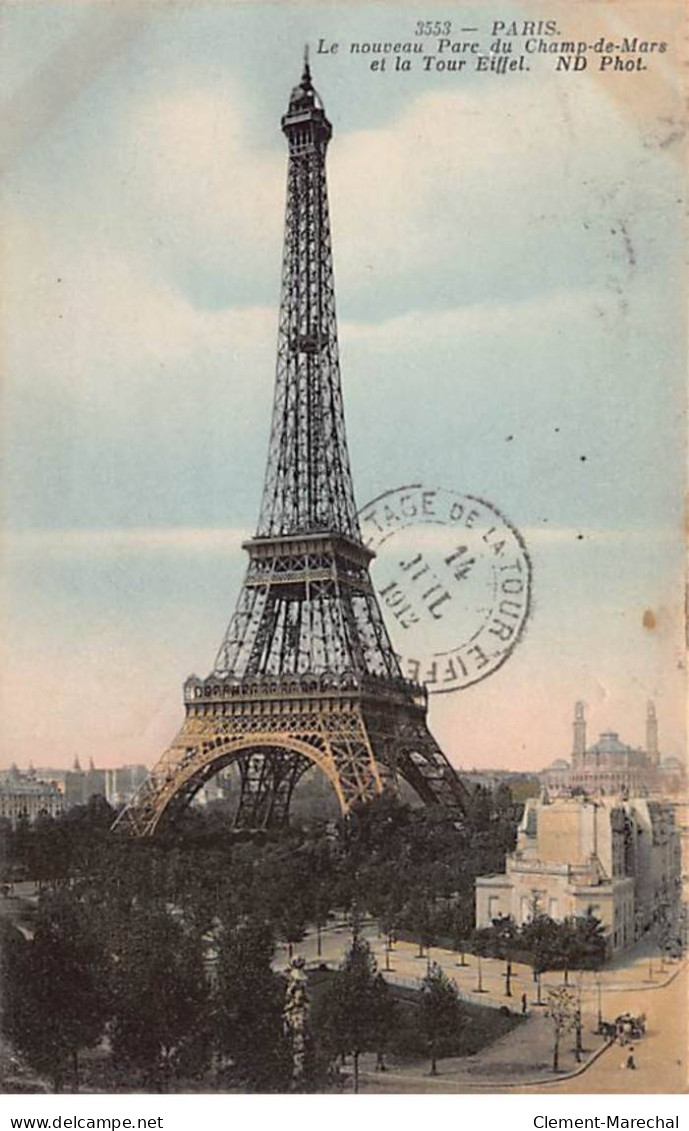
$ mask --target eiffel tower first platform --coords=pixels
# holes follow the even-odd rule
[[[325,164],[332,129],[311,80],[308,59],[281,123],[289,148],[286,217],[274,404],[264,492],[256,535],[244,544],[250,560],[237,605],[212,671],[205,680],[191,675],[184,685],[186,719],[180,731],[114,825],[135,836],[148,836],[189,802],[207,780],[229,764],[237,765],[240,794],[235,825],[255,830],[286,820],[295,783],[313,765],[326,775],[336,792],[342,813],[405,780],[425,803],[463,812],[468,794],[428,729],[426,688],[403,678],[368,574],[373,553],[363,545],[356,509],[346,441],[339,369],[332,256]]]

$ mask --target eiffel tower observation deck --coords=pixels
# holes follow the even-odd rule
[[[305,61],[302,78],[293,90],[281,125],[288,144],[287,198],[274,403],[266,474],[256,535],[243,544],[250,561],[234,613],[208,678],[189,677],[184,686],[185,722],[115,826],[136,836],[148,836],[190,801],[207,780],[231,763],[238,767],[239,795],[236,826],[255,830],[287,819],[293,789],[300,777],[314,766],[332,782],[343,815],[405,779],[424,802],[464,811],[468,793],[428,730],[426,688],[403,678],[368,572],[373,553],[363,544],[355,502],[346,439],[339,366],[332,253],[326,178],[326,151],[333,132]]]

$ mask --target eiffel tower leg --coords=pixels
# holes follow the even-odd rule
[[[397,725],[375,736],[376,753],[380,764],[386,775],[386,788],[390,779],[396,783],[401,776],[426,804],[439,804],[451,810],[466,812],[470,794],[453,769],[424,721],[409,719],[400,721]]]
[[[293,790],[299,778],[310,766],[309,760],[303,756],[289,751],[270,749],[252,751],[238,758],[237,762],[240,779],[240,800],[234,823],[235,829],[255,830],[286,823]]]
[[[251,713],[229,717],[222,715],[190,716],[141,787],[116,820],[114,827],[133,836],[153,836],[164,815],[166,820],[190,802],[203,784],[223,767],[236,762],[239,767],[241,790],[236,827],[259,829],[286,819],[294,787],[301,774],[314,763],[328,778],[336,791],[342,813],[346,814],[353,803],[370,798],[383,789],[365,726],[358,711],[315,713],[276,715],[269,720]]]
[[[334,712],[323,717],[322,723],[325,747],[337,771],[335,786],[343,816],[347,814],[354,804],[367,801],[381,793],[383,788],[380,771],[373,749],[367,726],[360,710],[342,712]]]
[[[430,792],[433,803],[465,813],[469,803],[469,793],[448,762],[440,747],[428,730],[424,727],[419,729],[413,745],[413,753],[417,755],[415,766],[416,773],[423,779],[424,787]]]

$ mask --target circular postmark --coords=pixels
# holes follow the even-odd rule
[[[515,527],[491,504],[482,499],[450,490],[414,484],[386,491],[360,510],[363,540],[377,554],[371,571],[381,607],[406,678],[425,684],[430,694],[459,690],[486,678],[504,663],[518,643],[530,611],[531,567],[524,541]]]

